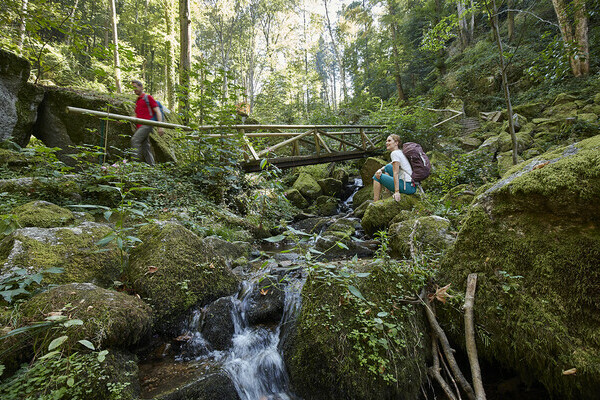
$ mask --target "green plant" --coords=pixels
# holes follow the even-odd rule
[[[11,303],[16,300],[23,300],[24,298],[32,295],[41,288],[41,283],[45,274],[53,274],[62,273],[64,269],[53,267],[42,271],[37,272],[33,272],[23,268],[14,269],[4,276],[0,282],[0,294],[7,303]]]

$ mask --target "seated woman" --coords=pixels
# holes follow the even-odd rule
[[[416,192],[416,186],[412,180],[412,169],[408,160],[401,150],[402,143],[398,135],[392,134],[386,140],[386,149],[391,152],[391,158],[392,162],[381,169],[377,170],[373,178],[373,183],[374,201],[380,200],[381,188],[382,185],[393,193],[394,200],[399,201],[401,197],[400,193],[413,194]]]

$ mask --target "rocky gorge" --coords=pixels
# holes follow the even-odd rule
[[[600,163],[600,98],[562,92],[550,102],[526,104],[515,108],[519,122],[518,140],[521,163],[511,166],[505,112],[481,117],[479,128],[456,138],[451,144],[497,171],[496,179],[475,187],[457,184],[440,200],[428,196],[436,180],[423,181],[424,194],[372,202],[371,175],[387,161],[374,157],[354,164],[307,167],[284,176],[285,202],[291,209],[285,224],[265,226],[239,211],[218,206],[170,207],[162,198],[182,197],[187,188],[135,193],[135,200],[160,204],[154,215],[138,215],[112,195],[94,189],[107,180],[78,173],[48,174],[48,160],[9,145],[0,150],[0,196],[15,203],[4,213],[0,245],[0,277],[3,282],[0,396],[17,399],[20,392],[40,397],[63,391],[65,398],[112,399],[419,399],[437,391],[431,374],[433,345],[420,293],[424,287],[430,294],[450,283],[452,298],[436,301],[436,315],[458,353],[464,353],[465,337],[461,307],[468,274],[479,274],[474,310],[478,333],[475,339],[483,365],[484,382],[498,370],[506,371],[501,380],[487,383],[488,390],[517,377],[517,384],[502,391],[504,398],[527,398],[529,389],[540,387],[540,398],[594,399],[600,385],[598,296]],[[67,102],[96,101],[89,108],[115,106],[115,100],[28,84],[19,60],[4,56],[1,87],[6,116],[0,137],[26,147],[32,135],[51,148],[90,142],[85,130],[97,131],[97,121],[73,120],[61,110]],[[453,162],[441,149],[428,153],[438,172]],[[164,161],[176,159],[171,144],[164,142]],[[129,102],[122,100],[123,113],[130,113]],[[264,244],[275,244],[277,252],[268,251]],[[253,379],[241,381],[242,369]],[[80,207],[93,203],[106,209]]]

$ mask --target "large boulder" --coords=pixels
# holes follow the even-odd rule
[[[240,400],[233,382],[227,373],[223,371],[221,372],[211,373],[200,376],[195,379],[165,393],[156,396],[154,400],[217,400]]]
[[[88,283],[74,283],[55,287],[46,292],[41,293],[28,300],[20,307],[21,321],[23,325],[38,321],[42,321],[49,315],[57,316],[62,315],[67,319],[79,319],[83,321],[83,325],[72,325],[68,330],[69,341],[74,351],[82,351],[83,347],[78,348],[77,340],[86,339],[94,343],[96,348],[127,348],[135,345],[149,336],[152,325],[152,311],[150,307],[137,297],[112,290],[103,289]],[[45,332],[35,338],[37,346],[48,346],[49,339]]]
[[[285,293],[285,286],[278,280],[276,276],[268,275],[254,286],[252,291],[249,295],[248,304],[249,305],[246,311],[247,318],[250,325],[265,324],[275,324],[280,321],[284,311]]]
[[[366,234],[373,236],[378,230],[386,230],[395,216],[403,210],[411,210],[421,204],[417,196],[403,194],[400,201],[396,201],[391,197],[386,199],[371,203],[367,208],[361,220],[361,224]]]
[[[102,250],[96,243],[111,232],[110,228],[104,225],[91,222],[85,222],[75,227],[44,228],[30,227],[18,229],[5,238],[0,243],[0,277],[5,277],[19,269],[24,269],[33,274],[38,273],[53,267],[63,268],[64,272],[57,274],[50,274],[44,275],[44,283],[52,283],[59,284],[77,282],[91,282],[105,287],[110,285],[116,280],[120,279],[122,265],[120,255],[115,246],[110,245],[104,248],[107,252]]]
[[[189,309],[196,305],[203,305],[221,297],[230,295],[236,292],[239,282],[223,258],[215,254],[211,246],[207,246],[202,239],[178,223],[171,221],[163,221],[141,227],[137,235],[142,242],[131,252],[128,276],[134,290],[154,308],[158,330],[169,331],[175,328],[173,324]]]
[[[211,345],[213,349],[222,351],[231,347],[235,328],[232,318],[232,313],[234,306],[231,297],[224,297],[215,301],[207,306],[204,315],[204,323],[202,329],[202,335]]]
[[[455,238],[449,233],[450,223],[448,219],[437,216],[428,216],[420,218],[411,219],[394,224],[390,227],[390,246],[392,255],[396,257],[410,258],[413,253],[420,255],[425,254],[437,254],[442,252],[448,248],[453,242]]]
[[[317,182],[321,188],[323,195],[328,196],[335,197],[339,197],[342,192],[343,186],[341,181],[330,177],[330,178],[321,179],[317,180]]]
[[[321,187],[318,183],[312,176],[307,173],[302,172],[299,175],[293,186],[293,188],[298,190],[302,195],[302,196],[308,200],[313,200],[322,195],[322,191]]]
[[[72,159],[63,155],[75,152],[74,146],[85,144],[99,146],[106,149],[110,154],[112,147],[123,151],[130,148],[130,138],[133,132],[132,126],[128,123],[110,122],[105,126],[99,117],[80,113],[68,112],[66,107],[70,106],[104,112],[109,107],[111,113],[128,116],[134,115],[134,109],[133,96],[110,97],[106,94],[56,87],[47,87],[32,134],[49,147],[57,147],[61,149],[58,154],[64,162],[73,163]],[[176,160],[170,142],[171,134],[164,135],[162,138],[155,134],[151,136],[156,161],[160,162]]]
[[[483,327],[489,339],[477,346],[481,355],[516,370],[526,379],[535,379],[544,384],[553,397],[571,399],[596,399],[600,388],[600,337],[600,296],[600,251],[600,201],[600,135],[546,154],[517,165],[502,179],[476,198],[454,245],[443,260],[440,270],[442,284],[451,283],[459,292],[464,290],[468,273],[478,273],[475,313],[477,324]],[[445,318],[458,331],[462,330],[462,317],[447,308]],[[576,374],[562,373],[575,368]],[[457,337],[457,342],[464,343],[463,339]]]
[[[0,116],[0,141],[11,140],[24,148],[29,141],[32,128],[36,121],[38,107],[43,98],[43,91],[38,87],[27,82],[30,74],[30,64],[26,59],[22,58],[11,52],[0,48]]]
[[[304,399],[365,399],[418,399],[421,395],[421,386],[427,381],[426,364],[430,346],[422,310],[416,305],[403,305],[401,311],[395,310],[395,300],[418,290],[407,276],[388,271],[381,264],[359,267],[363,272],[371,272],[368,277],[358,277],[349,269],[340,270],[342,266],[329,265],[314,269],[309,276],[302,290],[301,309],[296,321],[290,323],[297,328],[284,337],[281,344],[293,391]],[[361,297],[351,293],[348,285],[353,285],[352,290]]]
[[[385,160],[375,157],[369,157],[362,166],[360,170],[360,175],[364,185],[366,185],[373,180],[373,177],[377,169],[379,169],[387,164]]]

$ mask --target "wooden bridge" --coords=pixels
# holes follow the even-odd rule
[[[244,161],[239,162],[244,171],[249,172],[261,171],[261,165],[265,160],[270,164],[282,169],[299,166],[333,162],[366,157],[380,153],[384,150],[381,144],[383,138],[381,130],[386,126],[364,125],[234,125],[225,127],[215,126],[202,126],[195,129],[200,131],[229,130],[234,130],[238,133],[222,133],[216,134],[210,133],[201,136],[212,138],[240,137],[244,145]],[[262,147],[257,151],[257,145]],[[263,143],[252,143],[258,141]]]
[[[142,119],[104,112],[73,107],[67,107],[68,112],[87,114],[97,116],[107,120],[122,120],[183,131],[193,131],[189,138],[241,139],[244,147],[243,156],[244,160],[239,162],[245,172],[256,172],[261,170],[261,165],[265,160],[270,164],[282,169],[305,165],[325,163],[362,158],[382,153],[384,149],[383,143],[384,139],[382,131],[387,126],[377,125],[239,125],[217,126],[201,126],[193,128],[187,126]],[[196,132],[207,132],[200,135]]]

